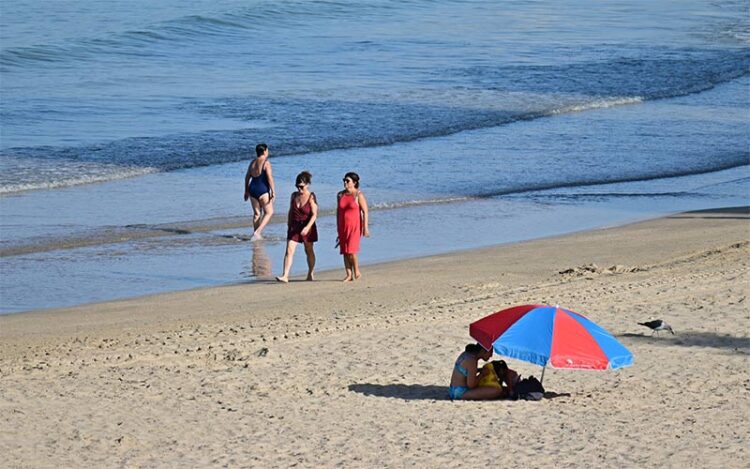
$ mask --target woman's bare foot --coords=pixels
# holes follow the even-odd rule
[[[352,282],[352,280],[353,280],[351,276],[347,276],[342,282],[346,283],[347,282]]]
[[[284,283],[288,283],[288,277],[278,276],[276,277],[275,277],[278,282]]]
[[[308,281],[314,281],[314,275],[311,273],[309,273],[306,279]]]
[[[359,280],[361,276],[361,273],[356,273],[354,276],[354,280]]]
[[[261,233],[258,232],[253,234],[250,240],[253,241],[257,241],[262,240],[264,239],[261,234]]]

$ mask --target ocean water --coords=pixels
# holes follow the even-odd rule
[[[746,1],[655,1],[651,2],[386,0],[361,2],[313,1],[72,1],[5,3],[0,21],[0,314],[212,285],[257,281],[279,273],[284,247],[284,217],[295,174],[307,168],[322,206],[317,268],[337,268],[342,261],[333,247],[335,194],[345,171],[358,171],[372,209],[372,237],[364,241],[362,261],[370,263],[511,242],[627,222],[684,210],[750,203],[750,14]],[[254,145],[269,143],[279,193],[276,218],[264,243],[248,243],[250,206],[242,201],[241,184]],[[294,273],[306,270],[299,252]]]

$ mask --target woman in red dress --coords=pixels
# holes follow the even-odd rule
[[[309,191],[312,175],[305,170],[297,175],[295,184],[298,191],[291,195],[288,216],[288,223],[287,242],[282,275],[275,278],[280,282],[288,283],[293,257],[298,243],[303,243],[307,257],[308,270],[307,281],[314,280],[313,272],[316,260],[313,245],[318,239],[316,223],[318,208],[315,194]]]
[[[338,193],[337,214],[337,223],[338,233],[337,244],[340,248],[340,252],[343,256],[346,275],[344,282],[348,282],[361,278],[357,254],[359,250],[361,236],[369,237],[368,218],[368,208],[366,199],[363,193],[359,191],[359,177],[356,173],[350,172],[344,176],[344,190]]]

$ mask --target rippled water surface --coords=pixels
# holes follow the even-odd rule
[[[324,211],[320,227],[328,226],[342,173],[356,169],[373,207],[374,238],[366,241],[363,259],[368,262],[456,250],[623,222],[678,210],[747,203],[750,142],[750,21],[746,1],[562,2],[424,0],[338,1],[68,1],[62,2],[5,2],[0,20],[0,247],[2,311],[17,311],[184,288],[258,279],[257,258],[270,260],[277,271],[283,245],[283,219],[271,226],[272,238],[256,251],[247,241],[249,206],[241,201],[240,186],[252,148],[260,141],[269,143],[281,201],[286,201],[296,172],[309,168]],[[338,255],[321,243],[320,267],[338,267]]]

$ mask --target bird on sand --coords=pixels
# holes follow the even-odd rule
[[[645,326],[652,329],[652,335],[660,331],[667,330],[673,334],[675,334],[671,326],[664,321],[660,319],[650,321],[646,322],[640,322],[637,324]]]

